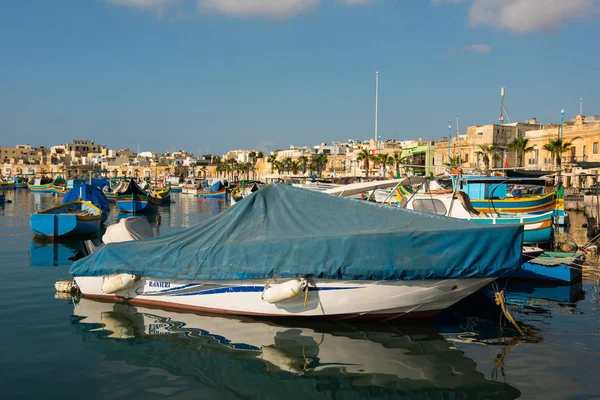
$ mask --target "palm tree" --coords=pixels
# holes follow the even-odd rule
[[[395,166],[396,172],[396,176],[399,177],[400,173],[400,167],[404,164],[408,164],[409,160],[409,156],[402,156],[402,152],[395,152],[392,157]]]
[[[448,162],[444,163],[444,165],[448,166],[451,168],[453,168],[460,167],[462,164],[461,156],[459,155],[455,155],[457,156],[451,156]]]
[[[255,175],[254,171],[256,162],[257,154],[255,151],[250,151],[249,153],[249,157],[251,160],[251,166],[253,178],[254,180]]]
[[[382,170],[382,176],[386,175],[385,174],[386,166],[392,166],[394,165],[394,161],[392,157],[391,157],[387,154],[381,154],[375,158],[376,161],[380,166]]]
[[[490,160],[496,160],[500,159],[500,155],[496,152],[497,150],[495,145],[487,146],[483,145],[479,145],[480,150],[476,152],[476,154],[481,155],[486,166],[486,170],[490,170]]]
[[[127,170],[122,170],[121,172],[123,177],[125,177],[126,179],[127,175]]]
[[[518,164],[518,167],[523,167],[523,159],[525,154],[535,150],[535,148],[531,146],[528,146],[529,138],[516,138],[508,145],[509,149],[510,149],[516,152]]]
[[[570,150],[573,145],[573,141],[582,138],[580,137],[575,137],[569,141],[565,141],[561,138],[552,139],[548,143],[543,146],[544,149],[550,152],[555,159],[557,168],[561,168],[561,158],[562,154]]]
[[[312,161],[314,164],[315,168],[318,172],[318,176],[321,176],[322,170],[327,164],[328,160],[326,155],[322,153],[318,153],[320,154],[313,155]]]
[[[263,159],[264,157],[264,153],[261,151],[259,151],[256,156],[257,159]]]
[[[298,161],[300,168],[301,169],[303,174],[306,173],[307,168],[307,164],[309,160],[308,157],[304,156],[300,156],[297,161]]]
[[[293,162],[291,158],[289,157],[287,157],[282,160],[281,165],[284,172],[288,172],[292,171],[292,164]]]
[[[212,157],[211,162],[213,164],[218,165],[220,164],[222,160],[221,161],[221,157],[217,156],[213,156],[215,157]]]
[[[370,153],[368,149],[364,148],[359,152],[359,153],[356,158],[358,162],[363,161],[364,161],[363,166],[366,171],[366,177],[368,177],[369,173],[369,161],[373,158],[371,153]]]
[[[277,156],[273,154],[267,158],[268,163],[270,163],[271,167],[271,174],[273,173],[274,165],[275,161],[277,160]]]
[[[278,174],[280,173],[283,167],[281,162],[276,160],[275,159],[272,163],[272,169],[273,171],[273,167],[278,173]]]

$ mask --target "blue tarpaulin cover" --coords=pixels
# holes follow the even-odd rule
[[[80,196],[82,200],[89,201],[101,209],[103,213],[109,214],[108,213],[110,209],[107,198],[101,190],[96,187],[92,186],[88,184],[82,184],[76,186],[65,194],[62,201],[63,204],[67,202],[76,201]]]
[[[100,189],[101,190],[105,188],[103,187],[109,187],[110,189],[110,184],[108,180],[99,178],[92,178],[91,181],[91,185]]]
[[[207,190],[210,192],[217,192],[223,189],[224,187],[223,183],[221,181],[217,181]]]
[[[90,276],[117,273],[131,273],[148,277],[193,280],[250,279],[304,277],[350,280],[409,280],[496,277],[509,275],[521,268],[523,227],[519,225],[489,225],[401,209],[354,199],[343,198],[281,184],[273,184],[248,196],[229,209],[197,225],[170,235],[136,241],[108,244],[99,251],[76,262],[69,271],[76,276]]]

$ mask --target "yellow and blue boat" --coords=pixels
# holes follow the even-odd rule
[[[54,193],[54,187],[53,182],[51,179],[47,178],[39,178],[35,179],[33,184],[29,184],[29,187],[30,191],[38,193]]]
[[[471,203],[474,209],[480,212],[487,212],[530,213],[537,214],[554,211],[554,222],[558,225],[568,225],[568,216],[565,212],[564,205],[564,188],[545,194],[530,195],[522,196],[518,190],[510,196],[508,192],[508,185],[515,185],[539,188],[540,192],[547,180],[538,178],[518,178],[471,176],[464,176],[453,179],[453,184],[459,186],[459,190],[463,191],[469,195]]]
[[[80,236],[85,236],[97,233],[100,228],[102,216],[102,210],[90,202],[82,200],[77,200],[52,207],[35,213],[31,215],[30,222],[31,229],[35,235],[55,238],[67,236],[69,237]]]
[[[125,189],[116,193],[115,197],[118,208],[120,212],[133,213],[144,213],[155,212],[162,203],[162,201],[160,197],[153,193],[149,193],[140,188],[132,178]]]

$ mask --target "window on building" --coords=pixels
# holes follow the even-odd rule
[[[593,154],[598,154],[598,142],[594,142],[593,145]]]
[[[413,208],[414,210],[428,213],[433,214],[442,215],[446,215],[447,210],[441,200],[435,199],[415,199],[413,202]]]
[[[465,154],[464,157],[464,162],[467,163],[469,162],[469,154]]]

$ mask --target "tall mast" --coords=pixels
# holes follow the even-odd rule
[[[376,73],[376,92],[375,111],[375,142],[378,148],[379,148],[378,139],[378,73],[379,75],[378,70]]]

